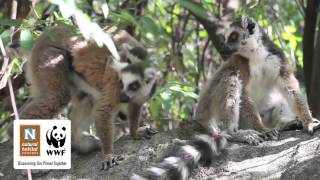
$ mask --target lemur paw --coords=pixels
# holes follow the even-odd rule
[[[145,134],[150,135],[148,136],[152,136],[160,132],[154,128],[149,127],[151,128],[146,128],[145,130]]]
[[[101,170],[107,170],[115,166],[120,164],[120,162],[124,160],[124,157],[120,156],[122,155],[115,156],[112,154],[108,154],[105,159],[105,160],[102,161],[102,166]]]
[[[258,131],[263,135],[264,140],[277,140],[279,137],[279,133],[277,129],[271,128],[264,128]]]
[[[136,140],[147,139],[151,139],[151,137],[159,132],[159,131],[153,128],[147,128],[145,129],[141,132],[135,135],[132,135],[133,139]]]
[[[243,142],[250,144],[248,145],[253,145],[255,146],[264,141],[263,136],[265,136],[261,133],[257,131],[253,130],[246,130],[245,129],[246,133],[243,137]]]

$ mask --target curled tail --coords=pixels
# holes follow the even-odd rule
[[[132,180],[187,180],[191,174],[193,168],[200,163],[206,166],[210,165],[214,157],[219,155],[221,150],[225,148],[227,141],[228,135],[222,132],[218,137],[214,137],[206,135],[198,135],[193,138],[188,144],[182,146],[176,151],[172,153],[170,157],[165,158],[159,165],[152,167],[148,168],[143,176],[135,174],[129,179]]]

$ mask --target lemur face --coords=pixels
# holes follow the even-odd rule
[[[241,20],[238,20],[230,24],[230,26],[224,35],[224,43],[222,49],[222,53],[224,56],[228,56],[234,53],[244,54],[251,53],[258,47],[259,43],[258,43],[260,38],[258,26],[254,20],[248,17],[242,17]]]
[[[127,103],[134,99],[137,96],[141,94],[141,90],[144,85],[144,72],[143,65],[139,63],[135,63],[137,64],[130,64],[125,67],[121,70],[120,76],[121,82],[121,87],[120,102],[123,103]]]

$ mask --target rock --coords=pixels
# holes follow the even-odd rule
[[[278,141],[268,141],[256,146],[251,146],[244,144],[229,143],[228,147],[222,155],[215,160],[210,167],[199,167],[194,170],[191,179],[214,179],[218,180],[231,179],[294,179],[320,179],[320,160],[319,156],[320,152],[320,130],[311,136],[301,131],[287,131],[282,132]],[[186,125],[175,131],[165,132],[158,133],[149,140],[132,140],[126,136],[122,138],[115,144],[115,152],[124,155],[125,159],[121,164],[107,171],[101,171],[101,152],[92,153],[88,155],[80,155],[72,152],[72,168],[69,170],[52,170],[46,173],[40,173],[41,177],[33,173],[33,179],[50,179],[54,178],[61,179],[79,179],[77,178],[92,179],[123,180],[128,178],[134,173],[140,173],[143,169],[160,161],[169,153],[174,144],[175,138],[184,139],[188,139],[193,131],[193,127]],[[25,172],[13,169],[12,146],[12,142],[7,142],[0,145],[0,179],[26,179]]]

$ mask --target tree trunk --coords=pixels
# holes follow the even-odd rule
[[[317,39],[316,43],[315,48],[313,63],[312,78],[311,85],[311,89],[309,97],[310,101],[309,101],[313,114],[316,118],[320,119],[320,22],[319,25],[319,29],[317,35]]]
[[[312,73],[313,67],[312,69],[313,64],[314,54],[314,48],[316,24],[317,16],[317,12],[320,2],[319,0],[308,0],[307,2],[307,6],[305,14],[305,23],[303,41],[303,47],[304,71],[304,75],[306,91],[307,93],[309,102],[312,101],[310,96],[311,90]],[[310,109],[313,109],[312,105]]]

